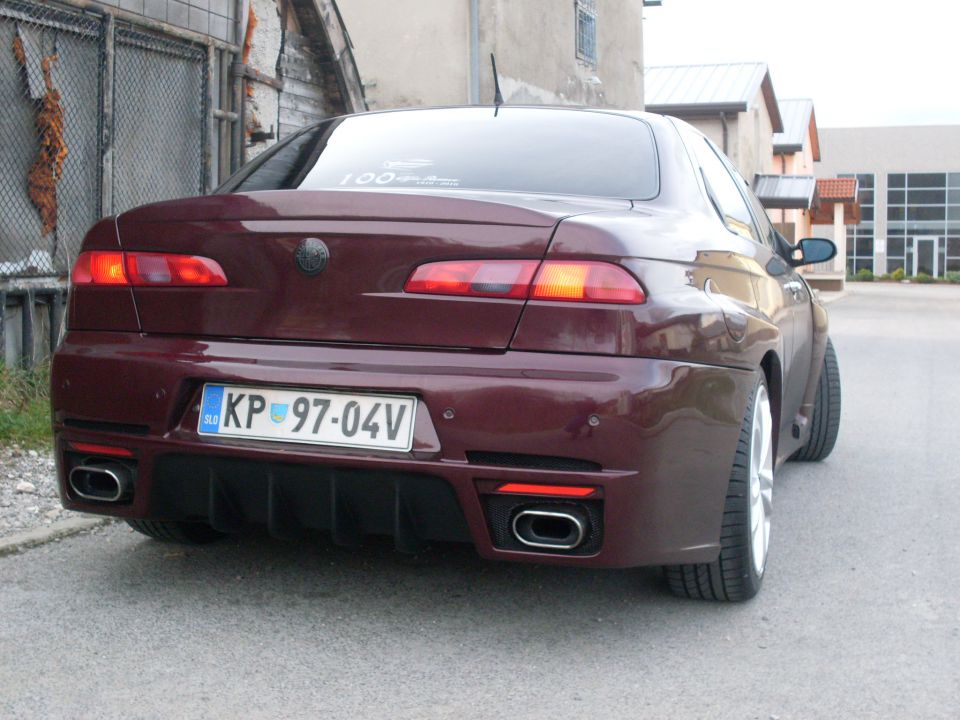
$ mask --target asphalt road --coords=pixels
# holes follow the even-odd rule
[[[482,562],[467,548],[448,547],[426,558],[406,559],[380,544],[357,551],[252,538],[187,550],[142,539],[120,525],[0,559],[0,717],[455,718],[960,718],[960,328],[960,288],[856,285],[851,295],[831,305],[832,325],[844,383],[843,418],[837,450],[822,464],[784,466],[777,475],[771,563],[762,594],[750,603],[730,606],[679,600],[667,594],[656,571],[581,571]]]

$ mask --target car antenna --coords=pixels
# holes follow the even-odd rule
[[[495,89],[495,95],[494,99],[495,109],[495,113],[494,115],[496,118],[499,108],[504,102],[499,83],[495,57],[492,52],[490,55],[492,66]]]

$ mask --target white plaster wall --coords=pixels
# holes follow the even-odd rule
[[[469,0],[341,0],[338,4],[347,30],[353,42],[355,57],[370,109],[458,104],[466,104],[469,90]]]
[[[773,172],[773,129],[772,122],[768,113],[762,91],[759,91],[746,112],[739,114],[738,119],[736,152],[729,157],[746,180],[751,184],[756,173],[765,174]]]
[[[276,0],[250,0],[248,7],[252,7],[258,23],[254,30],[248,65],[270,77],[275,77],[277,73],[277,64],[281,46],[282,34],[280,13]],[[248,81],[248,87],[252,88],[252,96],[247,97],[247,103],[245,120],[247,133],[254,131],[269,131],[273,127],[274,139],[250,145],[248,141],[245,151],[247,160],[252,159],[275,143],[279,128],[279,92],[271,86],[253,81]]]
[[[506,103],[571,104],[642,109],[642,3],[622,0],[597,0],[598,65],[594,68],[576,59],[574,2],[563,0],[479,0],[480,98],[485,105],[494,99],[494,87],[489,55],[495,53],[503,93]],[[339,7],[354,44],[354,52],[371,109],[468,103],[470,98],[470,0],[340,0]]]
[[[643,106],[642,41],[642,4],[616,0],[597,0],[597,63],[594,67],[576,58],[576,20],[573,2],[563,3],[552,0],[481,0],[480,42],[481,46],[481,98],[488,102],[493,96],[493,80],[488,61],[490,51],[495,52],[505,100],[509,103],[543,102],[640,110]],[[502,84],[502,76],[518,80],[516,94],[508,95]]]

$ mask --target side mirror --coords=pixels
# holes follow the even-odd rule
[[[825,262],[833,258],[837,253],[837,248],[831,240],[823,238],[804,238],[799,241],[788,260],[794,267],[805,265]]]

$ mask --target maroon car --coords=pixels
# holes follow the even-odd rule
[[[212,196],[158,203],[102,220],[89,231],[73,271],[67,334],[53,361],[52,399],[60,486],[65,508],[123,517],[134,529],[158,539],[197,542],[262,524],[281,539],[323,529],[338,543],[358,543],[365,534],[390,534],[401,551],[417,551],[430,541],[470,541],[484,558],[593,567],[665,566],[670,587],[681,595],[726,600],[748,599],[758,591],[766,566],[774,469],[789,457],[817,461],[831,452],[839,427],[839,378],[825,311],[793,267],[833,257],[832,242],[809,238],[792,247],[775,231],[748,187],[708,139],[676,119],[639,113],[551,108],[479,107],[393,111],[335,118],[300,131],[245,166]]]

